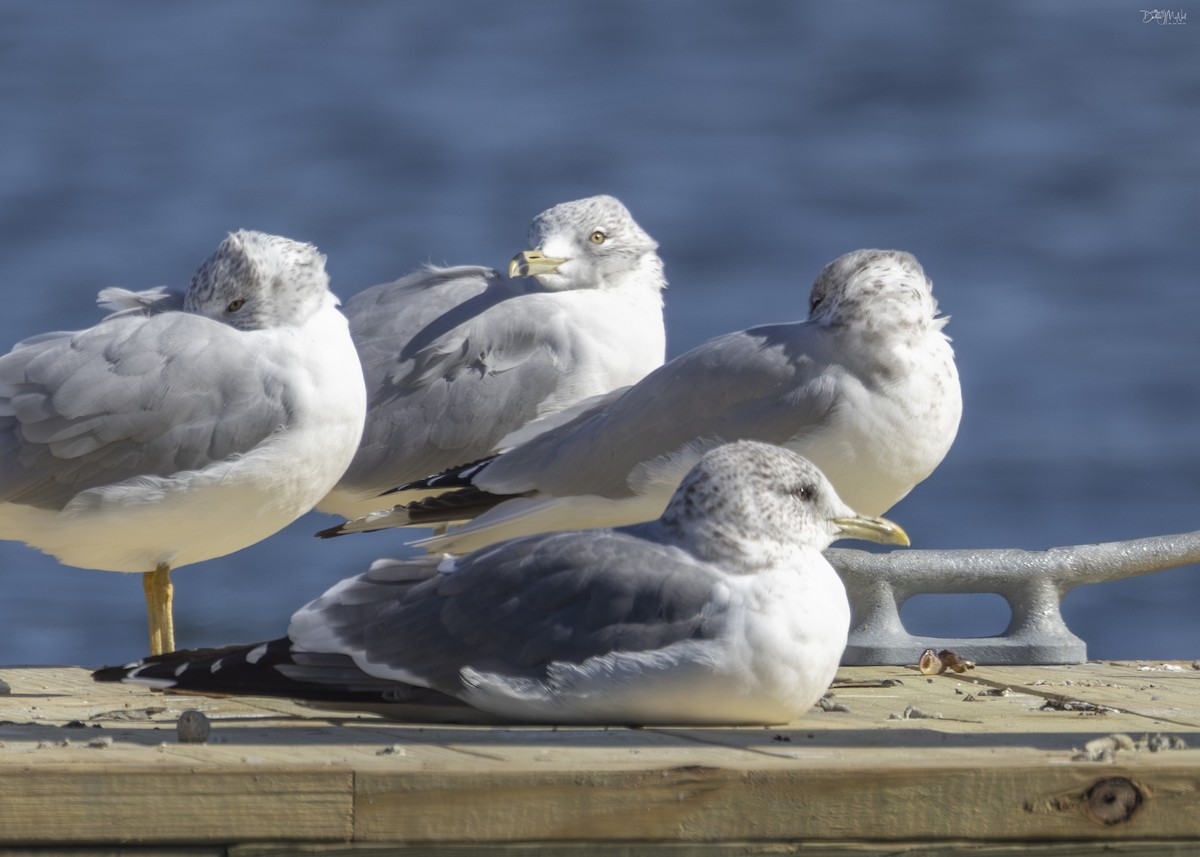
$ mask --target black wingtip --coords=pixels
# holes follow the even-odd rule
[[[433,475],[401,485],[384,492],[379,496],[386,496],[392,494],[409,491],[419,491],[436,489],[447,490],[472,487],[471,479],[486,465],[499,456],[491,455],[470,462],[452,467]]]
[[[434,476],[406,483],[387,490],[377,496],[384,497],[403,492],[415,490],[424,490],[430,488],[433,483],[438,477]]]
[[[134,665],[125,665],[123,666],[109,666],[100,668],[92,672],[91,677],[98,682],[121,682],[128,674]]]
[[[318,531],[315,536],[322,539],[327,539],[354,534],[349,532],[343,530],[344,523]]]

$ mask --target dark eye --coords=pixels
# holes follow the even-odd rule
[[[232,313],[238,311],[245,303],[245,299],[239,298],[232,301],[227,305],[226,310],[227,312]]]
[[[603,243],[606,239],[606,233],[601,230],[595,230],[589,237],[591,242],[598,245]]]
[[[801,500],[808,501],[812,499],[816,492],[815,486],[808,484],[804,484],[799,486],[792,488],[789,493]]]

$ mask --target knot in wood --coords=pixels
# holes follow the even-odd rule
[[[1097,780],[1086,793],[1089,812],[1093,818],[1106,825],[1120,824],[1129,820],[1143,801],[1142,793],[1132,781],[1125,777],[1110,777]]]

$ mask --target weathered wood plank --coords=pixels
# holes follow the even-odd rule
[[[332,856],[374,843],[417,855],[453,846],[463,856],[504,843],[503,853],[555,853],[554,843],[586,843],[596,854],[652,853],[647,845],[676,847],[676,857],[713,857],[791,847],[872,848],[866,837],[904,849],[908,843],[1021,841],[1047,848],[1054,842],[1153,842],[1169,837],[1200,844],[1200,672],[1185,664],[1166,670],[1160,665],[1092,664],[1058,668],[984,667],[963,675],[923,676],[911,668],[846,668],[833,696],[836,711],[814,711],[794,723],[770,728],[502,728],[427,726],[317,712],[285,701],[210,699],[92,683],[85,670],[66,668],[0,668],[14,693],[0,698],[0,846],[139,843],[171,848],[208,843],[250,848],[285,843]],[[1157,753],[1129,744],[1108,762],[1076,761],[1077,751],[1091,739],[1113,733],[1161,733],[1194,749]],[[214,722],[208,744],[178,744],[174,723],[183,710],[202,709]],[[1096,812],[1121,813],[1121,776],[1142,798],[1127,820],[1106,826]],[[1107,706],[1110,714],[1042,710],[1055,697]]]
[[[1048,839],[1200,837],[1196,765],[1172,765],[1151,760],[1131,766],[1087,764],[1048,766],[1032,774],[1030,764],[1001,754],[989,761],[974,757],[972,765],[956,765],[943,759],[907,761],[899,757],[871,760],[860,755],[855,760],[835,759],[791,768],[754,771],[688,766],[665,770],[537,775],[447,774],[435,780],[411,780],[362,771],[356,779],[356,840],[361,841],[439,840],[451,829],[458,839],[517,840],[540,838],[607,841],[654,839],[704,840],[941,839]],[[1099,781],[1126,776],[1140,792],[1141,804],[1121,823],[1105,825],[1096,816],[1097,801],[1087,797]]]
[[[222,847],[147,847],[137,846],[123,847],[118,845],[110,847],[87,847],[67,849],[21,849],[13,850],[0,848],[0,857],[227,857],[227,850]]]
[[[712,843],[652,842],[616,843],[551,841],[541,842],[458,844],[359,844],[303,847],[264,845],[238,846],[229,850],[229,857],[389,857],[517,857],[521,855],[554,855],[558,857],[789,857],[795,855],[814,857],[968,857],[1095,857],[1098,846],[1096,842],[1021,843],[935,842],[896,843],[890,842],[791,843],[785,844],[754,842]],[[1117,857],[1195,857],[1195,847],[1187,843],[1166,841],[1148,842],[1141,841],[1132,843],[1112,842],[1103,844],[1103,853]]]
[[[226,857],[228,851],[222,847],[201,847],[167,848],[154,847],[144,848],[139,846],[129,847],[114,846],[110,847],[60,849],[56,848],[0,849],[0,857]]]
[[[4,841],[27,843],[195,843],[264,840],[313,842],[351,839],[353,828],[351,795],[353,774],[348,771],[259,771],[219,772],[172,767],[165,770],[119,766],[79,770],[71,767],[7,766],[0,770],[0,804],[3,808],[2,834]]]

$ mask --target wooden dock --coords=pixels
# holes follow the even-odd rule
[[[995,854],[1074,855],[1095,853],[1176,855],[1200,853],[1200,664],[1155,662],[1046,667],[980,667],[972,672],[929,677],[903,667],[844,668],[829,706],[786,726],[763,728],[513,728],[428,726],[394,723],[367,715],[334,716],[281,701],[209,699],[92,682],[82,668],[0,667],[11,692],[0,697],[0,857],[35,854],[258,857],[286,855],[562,855],[712,857],[739,855]],[[205,712],[213,728],[207,743],[179,743],[175,722],[189,708]]]

